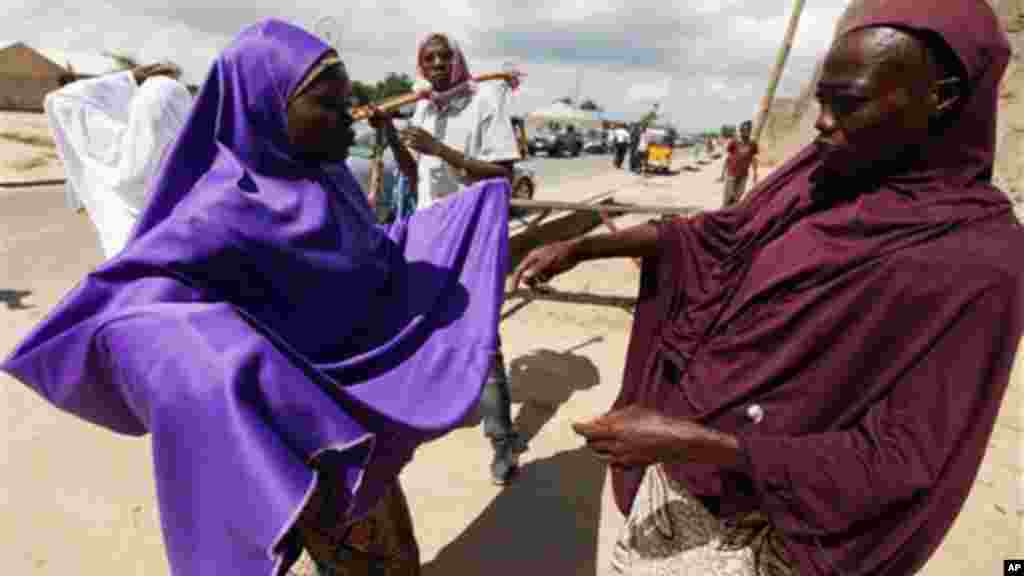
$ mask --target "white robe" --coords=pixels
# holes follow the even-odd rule
[[[44,106],[67,177],[68,204],[73,209],[84,207],[98,232],[104,255],[108,258],[119,252],[127,241],[138,217],[145,206],[147,189],[166,151],[187,118],[193,100],[188,91],[180,82],[161,76],[150,78],[139,87],[130,71],[70,83],[45,97]]]

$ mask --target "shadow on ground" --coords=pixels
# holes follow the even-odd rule
[[[440,551],[433,561],[423,566],[422,576],[510,576],[559,575],[593,576],[596,570],[597,545],[605,467],[584,447],[525,464],[516,482],[503,490],[460,536]]]
[[[32,308],[32,306],[26,305],[22,301],[33,293],[31,291],[21,290],[16,290],[0,289],[0,303],[4,304],[10,310],[24,310]]]
[[[588,389],[600,384],[600,375],[596,366],[589,358],[570,352],[560,352],[549,350],[538,350],[514,359],[509,366],[510,390],[513,402],[522,404],[514,423],[525,441],[529,441],[552,419],[560,406],[569,400],[574,392]],[[584,346],[601,339],[597,338],[582,344]]]
[[[595,573],[596,551],[605,466],[583,447],[525,463],[513,484],[503,490],[457,538],[441,550],[433,561],[423,567],[423,576],[525,576],[554,574],[591,576]],[[572,352],[602,339],[598,337],[580,344],[567,351],[538,350],[514,359],[509,366],[513,402],[522,403],[515,424],[526,441],[533,438],[575,392],[596,386],[600,380],[599,370],[590,359]]]

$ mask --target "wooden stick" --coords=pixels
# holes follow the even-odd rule
[[[350,113],[355,121],[367,120],[372,114],[374,107],[385,113],[395,111],[408,105],[430,97],[430,90],[418,92],[413,92],[388,98],[376,103],[372,106],[362,106],[353,108]],[[509,83],[516,82],[523,74],[516,72],[508,72],[504,73],[495,73],[479,75],[471,79],[472,82],[481,82],[495,80],[504,80]]]
[[[545,300],[569,303],[599,305],[631,309],[636,303],[636,298],[610,295],[600,295],[577,292],[565,292],[548,288],[541,290],[519,289],[506,293],[506,299],[519,297],[528,300]]]
[[[768,87],[761,101],[757,120],[752,135],[752,142],[758,142],[765,123],[779,82],[795,36],[801,14],[806,0],[795,0],[794,6],[784,38],[783,43],[778,52],[776,61]]]
[[[681,215],[689,215],[701,211],[699,207],[684,207],[664,205],[640,205],[618,204],[592,204],[554,201],[543,201],[514,198],[510,200],[510,206],[543,210],[552,210],[626,213],[647,213]]]

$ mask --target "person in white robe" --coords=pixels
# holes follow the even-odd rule
[[[109,259],[123,248],[147,199],[146,193],[149,182],[156,173],[164,154],[185,122],[193,100],[187,88],[177,80],[181,72],[173,65],[155,64],[117,73],[71,82],[44,97],[44,107],[67,178],[66,189],[68,204],[73,209],[84,209],[97,230],[104,256]]]

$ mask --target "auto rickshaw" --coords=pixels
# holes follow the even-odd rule
[[[647,147],[646,171],[656,173],[661,173],[666,174],[671,172],[673,151],[668,132],[661,129],[648,129],[647,138],[648,138]]]

